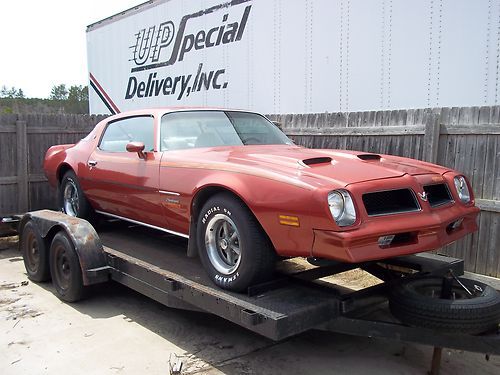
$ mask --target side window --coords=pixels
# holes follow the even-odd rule
[[[108,124],[102,137],[99,146],[102,151],[115,152],[126,152],[126,145],[130,142],[134,141],[144,143],[145,147],[145,151],[154,151],[154,119],[150,116],[139,116],[118,120]]]

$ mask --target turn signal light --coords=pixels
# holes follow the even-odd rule
[[[289,226],[298,227],[300,226],[299,218],[295,216],[283,215],[279,215],[279,222],[281,225],[285,225]]]

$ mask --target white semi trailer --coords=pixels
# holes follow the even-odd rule
[[[91,113],[107,113],[154,106],[213,106],[251,109],[267,113],[301,113],[374,110],[425,107],[491,105],[498,104],[500,65],[500,1],[496,0],[225,0],[153,0],[88,26],[87,31]]]

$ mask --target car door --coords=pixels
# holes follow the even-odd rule
[[[98,212],[109,214],[157,226],[163,226],[162,208],[158,197],[160,154],[157,149],[155,139],[155,120],[153,116],[134,116],[116,120],[107,124],[96,149],[91,154],[87,162],[87,179],[85,190],[88,198],[92,200]],[[144,153],[128,152],[126,148],[130,142],[142,142],[145,146]]]

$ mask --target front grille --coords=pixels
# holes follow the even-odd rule
[[[395,190],[383,191],[364,194],[362,198],[368,215],[371,216],[385,215],[416,211],[420,209],[413,192],[409,189],[399,189]]]
[[[449,190],[446,184],[434,184],[432,185],[428,185],[423,188],[425,193],[427,194],[427,198],[429,203],[431,207],[435,207],[443,205],[448,203],[452,201],[452,198]]]

